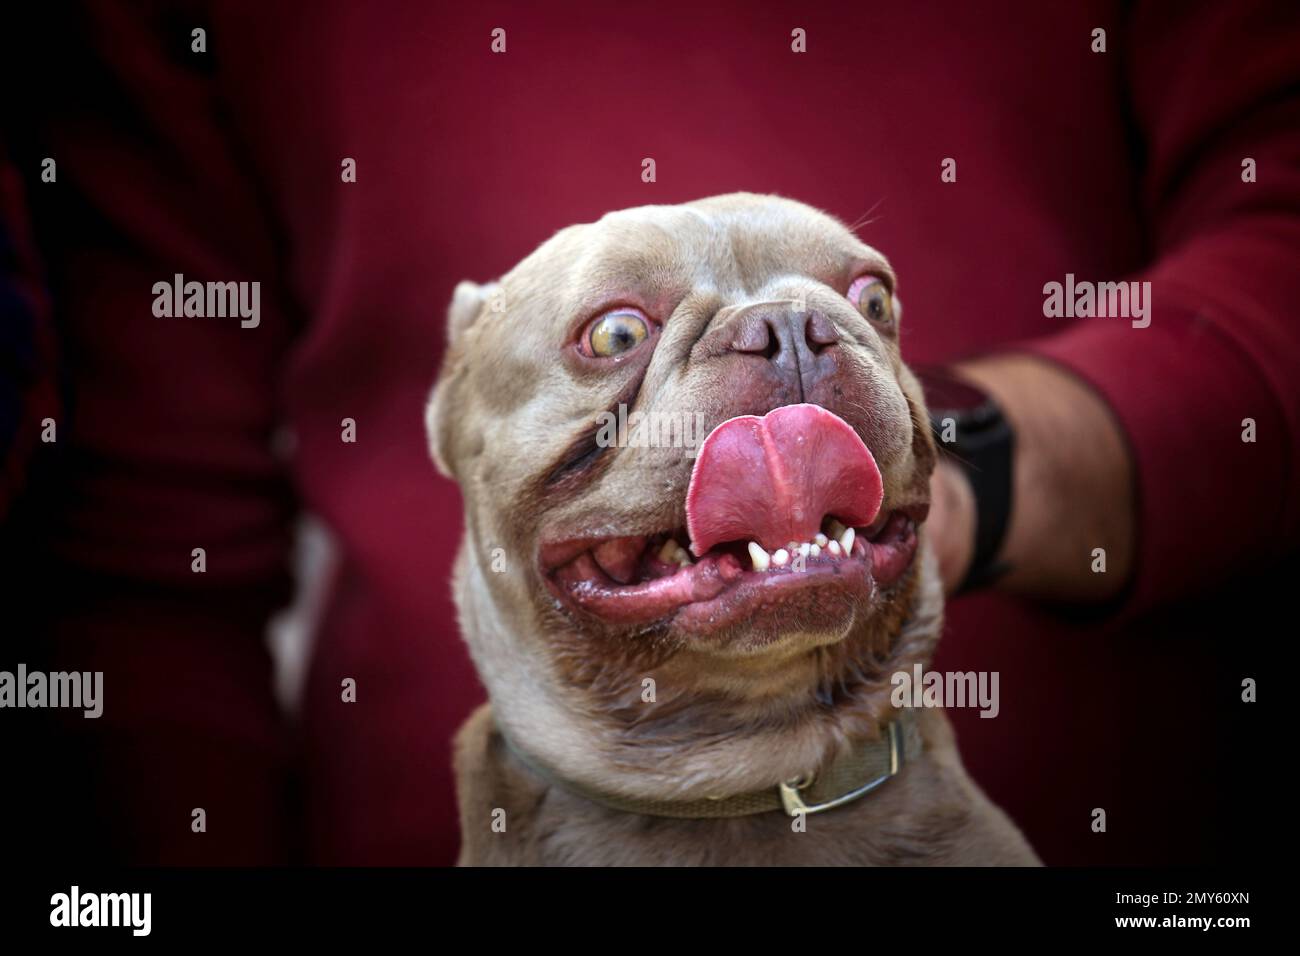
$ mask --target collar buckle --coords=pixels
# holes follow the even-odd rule
[[[778,790],[783,810],[790,818],[803,814],[813,814],[836,808],[853,801],[875,790],[897,773],[901,765],[903,752],[901,733],[898,719],[890,722],[887,729],[889,744],[889,767],[886,772],[861,786],[822,802],[810,804],[804,800],[802,793],[813,785],[815,777],[809,774],[778,784]]]

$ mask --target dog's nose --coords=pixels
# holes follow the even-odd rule
[[[740,317],[733,327],[734,331],[729,344],[732,351],[751,354],[765,358],[785,377],[798,384],[804,394],[835,366],[832,359],[825,354],[839,339],[838,330],[826,315],[819,310],[797,311],[787,306],[772,305],[752,310]]]

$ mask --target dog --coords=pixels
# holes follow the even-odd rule
[[[1032,865],[1040,862],[1020,832],[967,776],[943,711],[894,707],[890,676],[929,662],[941,630],[943,591],[923,536],[936,453],[920,386],[900,357],[897,282],[888,261],[835,218],[788,198],[739,193],[679,205],[630,208],[558,232],[495,284],[460,283],[449,308],[447,352],[425,416],[432,457],[463,492],[465,527],[453,582],[461,629],[490,699],[457,733],[454,755],[462,836],[461,865]]]

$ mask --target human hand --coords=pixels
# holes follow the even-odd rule
[[[970,483],[959,467],[941,458],[931,477],[931,505],[925,528],[930,544],[936,555],[945,592],[949,595],[953,594],[964,578],[973,558],[976,523],[975,499]]]

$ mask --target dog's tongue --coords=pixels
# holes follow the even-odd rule
[[[719,542],[752,539],[771,552],[790,543],[809,541],[820,531],[823,517],[831,513],[846,525],[862,527],[874,521],[883,499],[883,483],[873,456],[849,424],[820,405],[803,404],[780,407],[761,417],[743,416],[723,422],[708,435],[701,447],[691,477],[686,500],[687,527],[695,556],[701,555]]]

